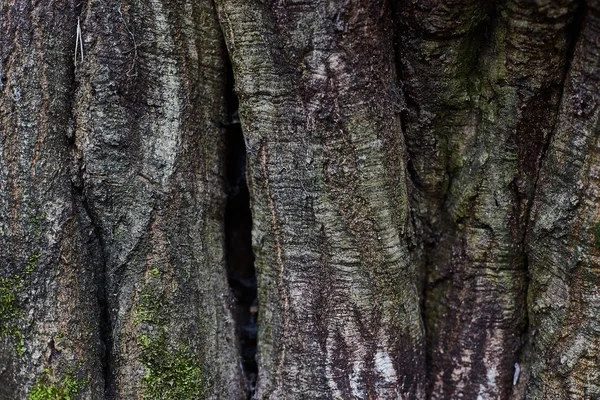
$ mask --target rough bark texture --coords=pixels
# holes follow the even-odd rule
[[[532,195],[545,145],[554,126],[568,54],[577,3],[573,1],[539,3],[523,1],[510,1],[494,4],[472,1],[445,1],[428,4],[404,2],[396,3],[396,18],[399,23],[398,60],[407,100],[406,135],[417,192],[413,203],[423,225],[426,269],[425,310],[428,344],[429,392],[432,398],[506,398],[511,391],[515,364],[526,324],[527,257],[523,246]]]
[[[531,349],[526,359],[531,371],[527,385],[527,397],[534,399],[594,399],[600,397],[600,210],[599,203],[600,195],[600,6],[596,3],[590,3],[565,84],[557,125],[541,172],[532,219],[533,227],[529,243],[531,282],[529,293],[530,331]]]
[[[107,314],[109,318],[109,361],[111,365],[107,393],[122,398],[134,398],[145,389],[148,398],[196,399],[203,396],[228,399],[240,397],[243,389],[225,271],[223,218],[225,209],[224,138],[226,79],[225,52],[215,13],[210,1],[140,2],[115,4],[107,1],[91,1],[86,7],[82,24],[84,46],[87,52],[77,71],[78,90],[76,97],[76,150],[81,186],[103,246]],[[169,387],[170,380],[175,382],[176,388]]]
[[[596,1],[564,0],[295,0],[57,1],[0,0],[0,399],[516,399],[600,399],[600,8]]]
[[[7,24],[3,24],[2,67],[2,180],[8,190],[2,190],[2,259],[2,312],[3,352],[2,397],[23,399],[45,366],[53,367],[51,381],[60,389],[62,375],[72,373],[82,382],[80,393],[87,398],[242,398],[244,391],[225,271],[223,218],[225,213],[224,138],[226,115],[226,52],[212,2],[140,2],[132,4],[92,1],[80,10],[48,4],[35,6],[22,2],[2,5]],[[79,13],[82,49],[72,59]],[[12,348],[25,352],[20,359]]]
[[[0,399],[23,399],[38,380],[58,385],[69,376],[78,382],[88,381],[81,393],[88,398],[102,396],[104,386],[102,370],[102,347],[99,334],[100,310],[97,298],[100,262],[98,241],[84,208],[82,198],[70,181],[70,145],[66,133],[72,132],[73,54],[73,33],[77,23],[74,4],[48,6],[26,2],[2,2],[0,6],[0,112],[0,214]]]
[[[243,131],[248,141],[248,174],[252,197],[253,235],[259,291],[258,398],[422,398],[424,389],[423,332],[409,247],[412,238],[404,163],[405,155],[397,105],[393,96],[396,83],[393,55],[391,14],[386,2],[368,1],[353,3],[319,1],[284,5],[277,2],[239,1],[217,1],[233,66]]]

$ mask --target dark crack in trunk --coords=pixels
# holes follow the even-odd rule
[[[252,221],[249,192],[246,177],[246,147],[238,113],[238,100],[232,86],[228,101],[229,120],[226,125],[226,138],[225,142],[227,185],[228,194],[225,215],[225,235],[227,279],[235,299],[233,306],[233,315],[236,322],[236,332],[248,393],[248,399],[253,398],[256,384],[258,370],[256,358],[258,328],[257,323],[258,304],[257,297],[257,283],[251,237]],[[231,84],[234,77],[231,73]]]

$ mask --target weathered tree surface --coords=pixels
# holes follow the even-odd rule
[[[426,259],[425,322],[427,327],[429,390],[430,398],[501,398],[512,390],[515,361],[526,332],[527,255],[523,249],[532,196],[544,150],[554,126],[570,47],[578,4],[573,1],[557,1],[544,3],[511,1],[494,4],[468,0],[434,4],[398,2],[395,17],[399,23],[398,59],[407,101],[406,135],[416,192],[414,208],[422,221]]]
[[[3,369],[1,390],[3,398],[23,398],[46,366],[53,368],[51,379],[43,384],[61,390],[61,376],[72,373],[81,383],[80,395],[92,398],[165,398],[242,398],[245,391],[240,367],[225,269],[223,217],[226,205],[223,125],[226,121],[227,56],[214,8],[209,1],[180,3],[140,2],[128,5],[94,0],[79,10],[74,3],[64,9],[51,4],[31,5],[26,2],[2,5],[7,23],[3,37],[2,145],[3,153],[2,252],[3,264],[2,297]]]
[[[600,6],[594,0],[389,0],[184,0],[62,1],[0,0],[0,399],[600,399]]]
[[[412,236],[404,161],[405,157],[398,108],[393,95],[396,85],[391,14],[385,2],[365,1],[350,5],[342,1],[289,4],[223,0],[217,2],[234,71],[242,128],[248,143],[248,176],[252,200],[253,236],[259,291],[258,398],[389,398],[422,397],[424,392],[424,340],[415,275],[409,252]]]
[[[102,346],[99,327],[101,320],[97,298],[101,267],[99,242],[85,208],[81,194],[73,186],[70,179],[71,147],[67,134],[72,133],[73,79],[73,33],[77,23],[75,6],[71,4],[49,7],[28,2],[2,2],[0,6],[0,214],[0,399],[25,399],[37,381],[68,382],[88,382],[80,391],[85,398],[100,398],[104,390],[102,367]]]
[[[582,27],[565,84],[556,127],[540,175],[531,222],[533,226],[528,244],[531,279],[528,307],[530,318],[530,349],[525,359],[530,365],[527,383],[527,397],[534,399],[595,399],[600,398],[600,140],[600,3],[590,3]]]
[[[140,1],[124,4],[99,0],[89,2],[82,13],[84,57],[77,70],[75,153],[78,171],[76,185],[82,188],[90,214],[102,243],[105,278],[106,321],[109,371],[107,378],[107,395],[130,400],[143,391],[147,398],[192,399],[204,397],[229,399],[242,397],[243,387],[225,271],[224,240],[225,183],[224,178],[224,124],[226,120],[226,54],[216,15],[210,1],[182,2]]]

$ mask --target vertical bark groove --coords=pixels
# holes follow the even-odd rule
[[[545,160],[537,187],[529,244],[531,279],[529,294],[530,331],[529,372],[524,382],[527,398],[545,399],[560,398],[595,398],[600,395],[598,362],[600,351],[597,316],[600,310],[594,298],[597,294],[598,270],[597,250],[599,241],[597,195],[599,185],[597,181],[599,108],[598,88],[600,84],[598,50],[600,34],[600,11],[596,3],[589,2],[566,81],[559,113],[559,121]]]
[[[60,388],[63,381],[69,380],[85,398],[101,398],[104,388],[100,357],[99,314],[97,299],[96,261],[93,240],[89,234],[91,226],[80,201],[73,193],[69,133],[73,132],[71,114],[74,85],[73,72],[73,45],[78,11],[74,2],[64,2],[50,6],[47,2],[5,1],[0,4],[0,108],[0,181],[2,185],[0,192],[0,296],[2,303],[0,309],[0,398],[25,399],[33,392],[48,387]]]
[[[289,4],[224,0],[216,2],[234,70],[243,129],[248,141],[249,184],[253,217],[253,236],[259,292],[258,398],[337,398],[370,397],[421,398],[423,394],[423,339],[416,282],[409,247],[413,235],[409,220],[404,150],[394,88],[398,86],[394,74],[391,15],[386,1],[348,3],[316,1]]]
[[[95,279],[96,285],[95,295],[97,299],[99,310],[99,322],[100,360],[104,385],[103,392],[103,398],[110,400],[116,398],[114,374],[112,367],[114,362],[112,352],[112,331],[108,300],[107,270],[106,257],[100,227],[90,209],[84,188],[83,179],[83,167],[77,154],[77,147],[75,135],[77,130],[76,121],[76,104],[75,100],[79,82],[76,78],[77,60],[84,52],[84,48],[78,48],[74,55],[72,77],[73,83],[69,98],[69,105],[70,115],[69,120],[70,126],[67,132],[71,160],[71,191],[72,195],[80,206],[80,211],[89,222],[91,230],[88,245],[90,253],[97,262],[98,268]],[[78,24],[80,30],[81,17],[85,15],[87,4],[80,2],[75,6]],[[83,38],[79,37],[76,28],[75,39],[81,47]],[[82,57],[80,63],[84,62]]]
[[[564,100],[565,86],[574,56],[577,43],[581,34],[586,8],[585,3],[580,3],[568,30],[569,46],[566,57],[566,63],[561,81],[559,98],[556,104],[556,118],[550,132],[545,139],[538,161],[531,196],[527,205],[524,219],[523,252],[525,270],[528,272],[525,278],[525,291],[530,292],[532,269],[530,263],[530,246],[532,226],[534,222],[532,214],[536,194],[538,190],[538,183],[541,176],[542,167],[546,161],[547,154],[560,122],[559,116],[561,104]],[[521,339],[516,355],[517,362],[514,366],[518,369],[513,377],[513,384],[512,399],[519,399],[525,398],[531,372],[532,328],[530,317],[531,297],[527,297],[527,309],[525,315],[525,324],[520,334]]]
[[[49,396],[89,399],[446,399],[594,399],[600,397],[600,17],[599,1],[567,0],[117,0],[60,1],[0,0],[0,399],[37,399]]]
[[[225,214],[225,231],[227,270],[227,278],[235,300],[233,307],[233,312],[236,323],[236,335],[241,355],[242,366],[244,371],[249,400],[254,398],[258,369],[256,360],[257,340],[258,331],[257,324],[258,303],[257,296],[257,283],[252,246],[252,220],[249,191],[246,179],[246,152],[245,139],[242,131],[238,113],[238,107],[239,103],[233,89],[233,74],[229,65],[229,84],[231,85],[227,108],[229,117],[226,128],[226,140],[225,149],[226,153],[228,198]]]
[[[243,396],[243,381],[230,306],[232,301],[226,279],[224,218],[226,205],[225,160],[226,84],[226,52],[213,6],[209,0],[197,2],[127,1],[116,3],[103,0],[92,0],[87,5],[85,17],[81,19],[85,57],[78,71],[76,149],[82,173],[82,185],[90,212],[97,224],[104,249],[111,334],[110,368],[114,373],[114,393],[117,398],[239,398]]]

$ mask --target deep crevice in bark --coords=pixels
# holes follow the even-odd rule
[[[112,325],[109,311],[107,287],[107,276],[105,252],[105,248],[100,229],[89,207],[85,193],[80,167],[76,161],[73,166],[78,169],[74,175],[75,180],[72,184],[72,191],[74,199],[82,209],[77,212],[83,212],[87,218],[92,229],[92,234],[89,239],[88,247],[92,253],[99,252],[93,256],[98,257],[102,266],[95,277],[97,290],[96,297],[98,302],[99,312],[99,337],[102,345],[101,354],[101,360],[104,382],[104,394],[106,399],[111,399],[115,398],[115,385],[113,373],[111,368],[112,362]],[[74,158],[76,153],[74,138],[68,138]]]
[[[253,398],[255,390],[258,371],[256,359],[258,329],[257,324],[258,303],[257,298],[257,283],[251,237],[252,220],[249,191],[246,179],[246,148],[238,113],[238,100],[233,88],[233,74],[231,69],[229,82],[231,86],[228,91],[228,108],[229,120],[226,125],[226,173],[228,194],[225,215],[225,239],[227,274],[228,282],[235,299],[235,303],[232,310],[236,323],[236,333],[242,361],[242,367],[246,378],[248,399]]]
[[[100,262],[102,266],[96,278],[97,282],[97,295],[100,315],[99,329],[100,329],[99,335],[102,346],[101,353],[101,360],[104,382],[104,394],[106,399],[116,399],[114,375],[111,366],[113,362],[112,351],[112,324],[109,311],[108,297],[107,272],[105,253],[105,248],[99,227],[91,214],[83,188],[73,185],[74,191],[80,202],[93,230],[93,237],[90,238],[90,242],[97,241],[99,253]]]
[[[398,85],[396,89],[400,98],[399,114],[404,143],[406,148],[407,134],[407,127],[409,119],[408,115],[411,109],[417,116],[420,111],[419,104],[410,96],[404,88],[403,78],[404,74],[402,69],[401,60],[401,56],[398,46],[399,41],[402,40],[399,28],[400,24],[398,20],[398,8],[395,1],[387,0],[388,6],[391,12],[393,27],[393,37],[394,63],[396,78]],[[422,252],[420,269],[417,273],[420,313],[421,318],[425,332],[425,339],[427,336],[427,329],[425,309],[428,267],[426,258],[424,255],[429,253],[431,247],[427,240],[421,237],[421,242],[417,244],[417,251]],[[407,172],[407,183],[412,190],[419,190],[423,187],[407,148],[406,170]],[[423,231],[423,226],[418,226],[423,223],[415,209],[414,204],[411,204],[411,223],[415,232]],[[425,371],[429,370],[430,361],[426,355],[425,360]],[[425,355],[429,353],[425,347]],[[410,203],[417,203],[414,199]]]
[[[105,248],[100,229],[92,213],[88,204],[83,182],[81,167],[77,161],[75,161],[73,167],[77,169],[73,175],[72,190],[73,198],[76,204],[82,208],[77,211],[86,215],[92,230],[88,243],[88,247],[92,253],[92,257],[97,257],[102,267],[96,273],[96,286],[97,290],[96,297],[98,302],[99,312],[99,337],[102,345],[101,354],[101,362],[105,387],[104,392],[106,400],[115,398],[114,389],[114,379],[111,367],[112,359],[111,353],[112,345],[112,325],[109,312],[107,286],[107,277],[105,252]],[[76,157],[76,145],[73,137],[68,137],[68,142],[71,149],[73,157]],[[73,127],[73,136],[75,133],[75,127]]]
[[[570,70],[575,51],[576,46],[583,28],[585,17],[587,10],[587,4],[583,1],[578,8],[572,21],[567,33],[570,41],[567,53],[567,60],[560,83],[560,95],[555,112],[556,117],[553,128],[547,138],[545,138],[537,168],[534,185],[532,190],[533,198],[535,198],[540,172],[553,136],[558,125],[560,109],[563,99],[565,83]],[[530,206],[527,211],[527,217],[525,221],[527,230],[529,229],[531,205],[530,201]]]
[[[105,247],[100,227],[90,208],[85,191],[81,161],[78,157],[78,152],[76,142],[77,127],[76,122],[76,97],[78,82],[76,62],[74,62],[72,72],[71,104],[69,108],[72,109],[70,130],[67,134],[67,140],[73,158],[71,180],[72,194],[75,202],[79,206],[78,213],[83,213],[88,220],[92,230],[87,245],[94,258],[95,256],[102,268],[95,272],[96,293],[95,295],[98,302],[99,314],[99,338],[102,346],[100,350],[101,364],[104,383],[104,398],[109,400],[116,398],[114,374],[111,367],[113,362],[112,349],[112,324],[110,316],[108,300],[107,269]],[[76,15],[85,17],[87,5],[79,2],[76,7]]]

